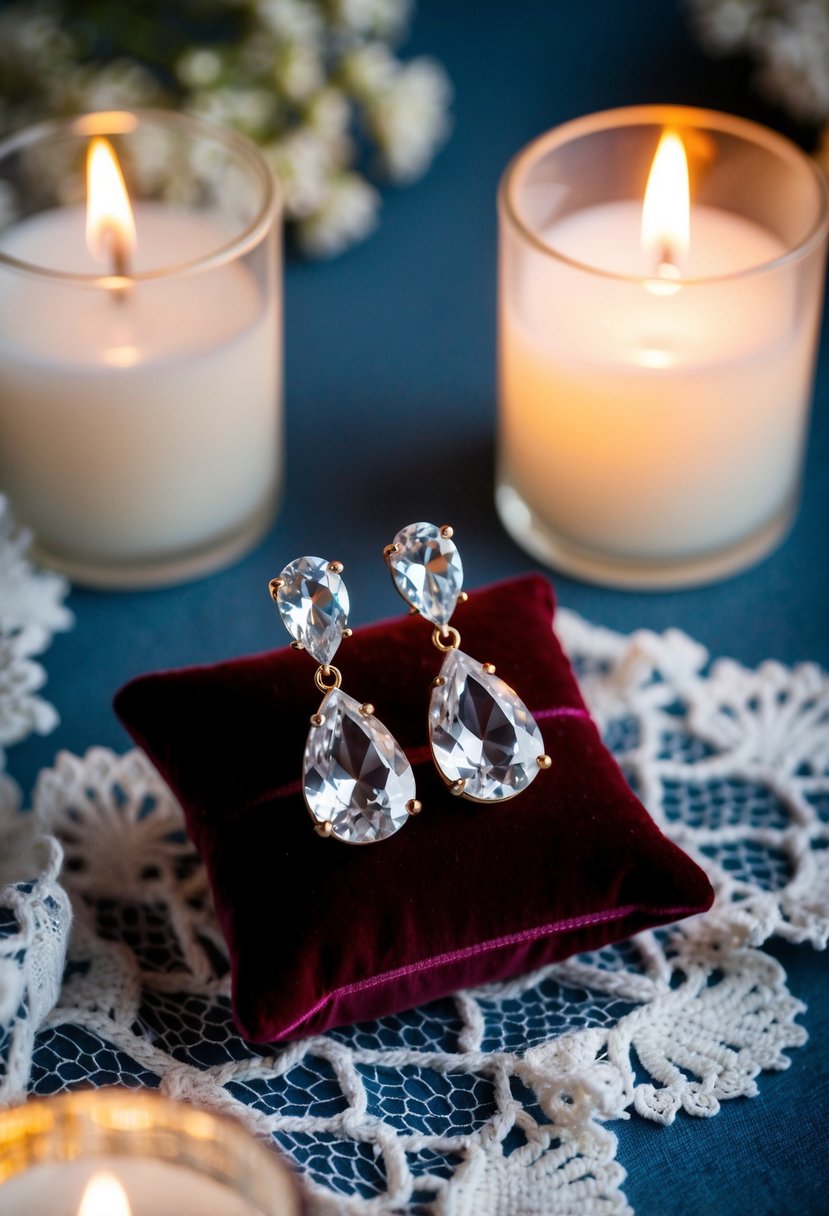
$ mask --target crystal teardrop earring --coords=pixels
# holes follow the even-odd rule
[[[468,598],[462,590],[463,568],[450,526],[419,522],[401,529],[384,552],[395,587],[410,607],[433,625],[432,642],[445,657],[439,674],[433,682],[429,708],[429,738],[434,763],[452,793],[479,802],[502,801],[513,797],[529,786],[540,771],[551,766],[538,725],[522,700],[505,681],[496,676],[493,664],[476,661],[459,649],[461,633],[448,623],[458,602]]]
[[[411,765],[389,729],[375,716],[372,704],[361,704],[341,690],[341,673],[331,662],[343,638],[352,634],[347,625],[349,597],[341,576],[343,564],[307,556],[291,561],[268,586],[295,649],[305,649],[319,665],[314,678],[317,687],[324,695],[318,710],[312,717],[303,758],[303,794],[318,834],[352,844],[368,844],[383,840],[397,832],[422,806],[415,796],[415,780]]]

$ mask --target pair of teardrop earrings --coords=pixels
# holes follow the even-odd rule
[[[341,673],[331,662],[343,638],[352,634],[347,625],[349,598],[342,576],[343,564],[305,556],[292,561],[268,586],[295,648],[307,650],[319,665],[314,678],[324,700],[312,718],[303,759],[303,793],[317,832],[351,844],[368,844],[390,837],[420,810],[411,763],[387,727],[375,715],[373,704],[360,703],[341,690]],[[439,675],[433,680],[428,714],[430,745],[436,768],[452,793],[479,802],[504,801],[523,791],[550,764],[537,723],[516,693],[496,674],[493,664],[477,662],[459,649],[460,632],[448,623],[458,602],[468,598],[462,590],[463,568],[451,527],[419,522],[403,528],[384,552],[394,584],[411,609],[433,625],[432,642],[445,657]]]

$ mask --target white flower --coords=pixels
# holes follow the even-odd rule
[[[25,55],[44,65],[53,64],[71,52],[71,42],[52,16],[43,12],[24,17],[19,9],[13,9],[0,17],[0,55],[7,58],[18,58]]]
[[[829,9],[818,23],[810,19],[810,13],[804,13],[802,21],[797,28],[782,31],[765,49],[765,63],[759,78],[763,86],[770,94],[784,98],[792,112],[807,120],[820,120],[829,116]]]
[[[263,155],[279,179],[285,200],[286,211],[290,216],[301,218],[310,216],[323,205],[328,189],[328,179],[333,167],[331,147],[325,141],[309,130],[296,130],[284,138],[269,145],[262,149]]]
[[[711,49],[723,52],[734,50],[740,47],[749,36],[757,7],[753,0],[696,0],[697,14],[697,27],[703,40]]]
[[[316,6],[306,0],[258,0],[256,7],[258,17],[265,26],[282,39],[299,42],[312,40],[318,38],[322,30],[322,17]]]
[[[408,27],[413,5],[410,0],[334,0],[332,6],[334,18],[347,28],[357,33],[395,39],[402,35]]]
[[[267,74],[271,69],[275,60],[280,40],[269,31],[257,28],[244,40],[240,47],[238,61],[240,69],[253,77],[260,77]]]
[[[347,132],[351,117],[349,101],[340,90],[329,86],[320,90],[310,98],[305,111],[306,120],[311,128],[326,140],[335,141],[343,137]]]
[[[223,126],[231,126],[250,133],[266,129],[278,105],[275,95],[265,88],[254,88],[221,87],[213,89],[200,90],[192,94],[187,105],[188,110]]]
[[[780,99],[794,115],[807,121],[825,121],[829,116],[829,4],[824,0],[692,0],[696,25],[702,41],[711,49],[721,53],[747,52],[759,63],[759,83],[769,95]]]
[[[391,45],[407,31],[414,0],[217,0],[217,12],[225,7],[228,15],[226,36],[171,50],[162,42],[153,47],[146,67],[140,53],[133,59],[128,14],[122,28],[115,28],[110,61],[95,59],[99,48],[89,45],[86,30],[70,0],[45,0],[61,18],[26,11],[27,0],[14,0],[0,12],[0,80],[9,77],[9,87],[0,86],[0,128],[19,126],[48,114],[169,104],[178,92],[181,109],[243,132],[258,143],[283,183],[287,220],[308,220],[299,242],[308,250],[341,248],[345,233],[363,236],[376,219],[376,197],[362,181],[362,160],[371,161],[391,178],[402,183],[421,175],[448,131],[448,82],[438,66],[423,60],[402,66]],[[187,172],[142,152],[138,167],[142,193],[183,206],[194,202]],[[59,152],[42,170],[56,200],[71,204],[82,195],[82,180],[74,165],[61,163]],[[348,169],[354,177],[338,179]],[[0,223],[5,201],[0,196]]]
[[[346,85],[356,96],[371,100],[375,95],[383,94],[392,87],[398,68],[398,64],[388,47],[380,42],[369,42],[344,56],[341,65],[341,74]]]
[[[299,42],[285,45],[280,51],[273,67],[273,78],[282,93],[291,101],[301,101],[308,97],[323,84],[325,78],[322,60],[316,47],[305,43]]]
[[[315,256],[333,256],[351,244],[366,237],[376,226],[379,207],[379,196],[376,190],[355,173],[341,173],[329,181],[325,199],[317,211],[298,225],[298,236],[302,249]]]
[[[222,74],[223,67],[221,57],[213,50],[200,47],[195,47],[185,53],[179,61],[176,68],[179,79],[190,88],[207,88],[216,83]]]
[[[410,63],[400,70],[391,87],[372,111],[371,120],[372,128],[381,150],[384,165],[391,177],[398,182],[407,182],[419,177],[428,167],[436,150],[446,139],[450,127],[447,110],[450,93],[448,80],[442,68],[432,60],[421,58]]]
[[[160,101],[161,91],[155,78],[139,64],[126,60],[116,60],[99,69],[82,67],[69,74],[66,84],[66,91],[73,100],[74,108],[90,111],[118,109],[133,106],[150,106]]]

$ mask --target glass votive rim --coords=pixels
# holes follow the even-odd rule
[[[767,555],[785,536],[797,512],[812,388],[829,212],[829,185],[816,162],[788,138],[749,120],[710,109],[660,104],[611,109],[565,122],[531,141],[508,164],[499,183],[499,430],[495,504],[507,533],[538,560],[589,582],[634,589],[697,586],[741,571]],[[690,164],[691,270],[663,275],[658,257],[648,266],[649,237],[640,249],[640,220],[657,146],[669,130],[683,139]],[[717,317],[737,318],[731,345],[731,322],[717,328]],[[737,235],[733,252],[720,234]]]
[[[569,120],[534,138],[513,157],[502,174],[498,190],[499,208],[518,234],[544,256],[581,272],[618,282],[640,285],[651,280],[653,276],[629,274],[608,269],[570,257],[542,238],[522,213],[517,196],[524,184],[522,177],[544,156],[585,136],[620,128],[653,126],[657,130],[673,127],[680,129],[707,129],[715,133],[733,136],[777,154],[778,158],[809,177],[816,191],[816,206],[813,221],[801,239],[772,259],[731,272],[696,277],[679,274],[671,281],[682,287],[704,286],[742,280],[787,266],[809,255],[829,235],[829,183],[815,160],[789,138],[757,122],[716,110],[682,105],[649,104],[614,108]],[[633,201],[641,202],[641,196],[632,196]]]
[[[282,189],[274,173],[270,170],[253,141],[243,134],[198,116],[161,109],[139,107],[131,110],[93,111],[73,117],[48,119],[23,128],[0,141],[0,167],[7,158],[52,137],[75,136],[80,140],[100,136],[132,134],[140,128],[154,126],[167,129],[193,141],[200,139],[218,144],[240,159],[256,181],[261,198],[256,212],[240,232],[209,252],[183,262],[130,273],[129,280],[136,283],[155,282],[169,278],[178,278],[213,270],[237,260],[259,244],[267,235],[283,207]],[[5,252],[0,244],[0,266],[16,272],[80,286],[109,289],[112,279],[111,275],[78,273],[41,265],[17,258]]]

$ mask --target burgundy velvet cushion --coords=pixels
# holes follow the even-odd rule
[[[316,835],[299,787],[309,717],[320,704],[311,658],[290,648],[211,666],[147,675],[130,682],[116,697],[116,712],[181,800],[191,836],[207,867],[221,924],[231,952],[235,1017],[242,1033],[257,1042],[287,1040],[407,1008],[459,989],[510,976],[709,907],[713,893],[703,872],[659,832],[600,741],[551,626],[555,602],[549,584],[537,575],[474,591],[454,616],[466,653],[497,665],[498,674],[514,687],[538,719],[552,763],[525,792],[505,804],[477,804],[449,795],[430,762],[426,731],[429,686],[442,661],[423,619],[408,616],[356,631],[337,654],[345,691],[360,701],[371,701],[413,762],[422,812],[387,841],[358,848]]]

